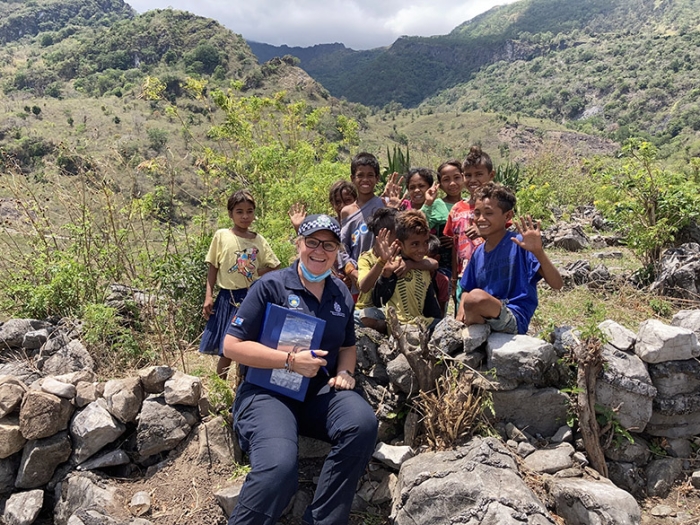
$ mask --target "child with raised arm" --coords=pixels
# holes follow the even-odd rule
[[[423,213],[417,210],[408,210],[398,214],[396,221],[396,242],[401,255],[386,263],[372,293],[373,304],[383,306],[393,306],[396,310],[398,320],[402,324],[416,324],[416,318],[422,318],[432,328],[442,316],[432,283],[431,270],[437,270],[437,262],[427,258],[430,235],[427,221]],[[401,269],[410,265],[410,270]],[[427,262],[431,268],[424,268]]]
[[[472,146],[462,166],[464,185],[469,192],[470,196],[469,200],[462,200],[454,205],[449,213],[443,234],[453,238],[452,264],[452,284],[456,285],[456,295],[458,302],[461,293],[459,286],[460,279],[474,251],[483,241],[474,222],[474,192],[485,183],[492,181],[495,176],[491,159],[488,154],[482,151],[480,146]]]
[[[228,200],[227,207],[229,216],[233,222],[233,228],[219,229],[215,233],[205,260],[208,264],[205,299],[202,312],[207,322],[199,348],[200,353],[220,356],[217,366],[217,375],[225,380],[232,361],[223,355],[223,341],[232,318],[252,283],[265,273],[279,268],[280,262],[265,239],[261,235],[248,230],[255,218],[255,201],[249,190],[238,190]],[[216,301],[212,300],[216,286],[220,289]]]
[[[474,252],[461,280],[462,294],[456,318],[467,325],[488,323],[493,331],[517,334],[525,334],[538,303],[537,283],[542,277],[553,289],[560,290],[563,285],[562,278],[543,249],[539,222],[533,222],[530,216],[515,222],[518,234],[508,231],[507,225],[513,217],[516,198],[510,188],[489,182],[475,191],[474,219],[484,242]]]

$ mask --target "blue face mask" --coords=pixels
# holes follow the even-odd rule
[[[331,270],[329,269],[325,272],[319,275],[312,274],[304,265],[300,260],[299,264],[303,276],[307,281],[315,283],[322,281],[328,277],[331,273]]]

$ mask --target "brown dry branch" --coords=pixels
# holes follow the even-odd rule
[[[592,467],[607,479],[608,471],[600,441],[601,432],[596,418],[595,405],[596,379],[602,368],[603,363],[602,352],[602,346],[599,340],[595,338],[588,338],[583,341],[578,341],[574,349],[574,357],[578,365],[577,380],[578,393],[577,397],[576,410],[578,417],[584,445]]]

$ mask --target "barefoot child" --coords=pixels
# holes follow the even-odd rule
[[[217,366],[217,373],[221,379],[226,379],[231,360],[223,356],[222,343],[230,322],[252,283],[262,275],[279,267],[280,263],[268,243],[261,235],[248,230],[255,217],[255,200],[248,190],[238,190],[230,197],[227,204],[228,213],[234,224],[232,228],[219,229],[215,233],[205,260],[208,264],[205,301],[203,307],[203,315],[207,322],[199,348],[199,352],[220,356]],[[215,285],[221,289],[214,303],[213,297]]]

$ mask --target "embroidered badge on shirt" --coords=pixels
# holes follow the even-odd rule
[[[300,304],[300,298],[296,295],[291,293],[288,297],[288,304],[290,308],[298,308]]]
[[[343,312],[341,307],[337,300],[334,304],[334,309],[331,313],[333,314],[331,315],[345,317],[345,313]]]
[[[231,324],[235,326],[241,326],[243,323],[244,319],[238,316],[234,316],[232,319]]]

